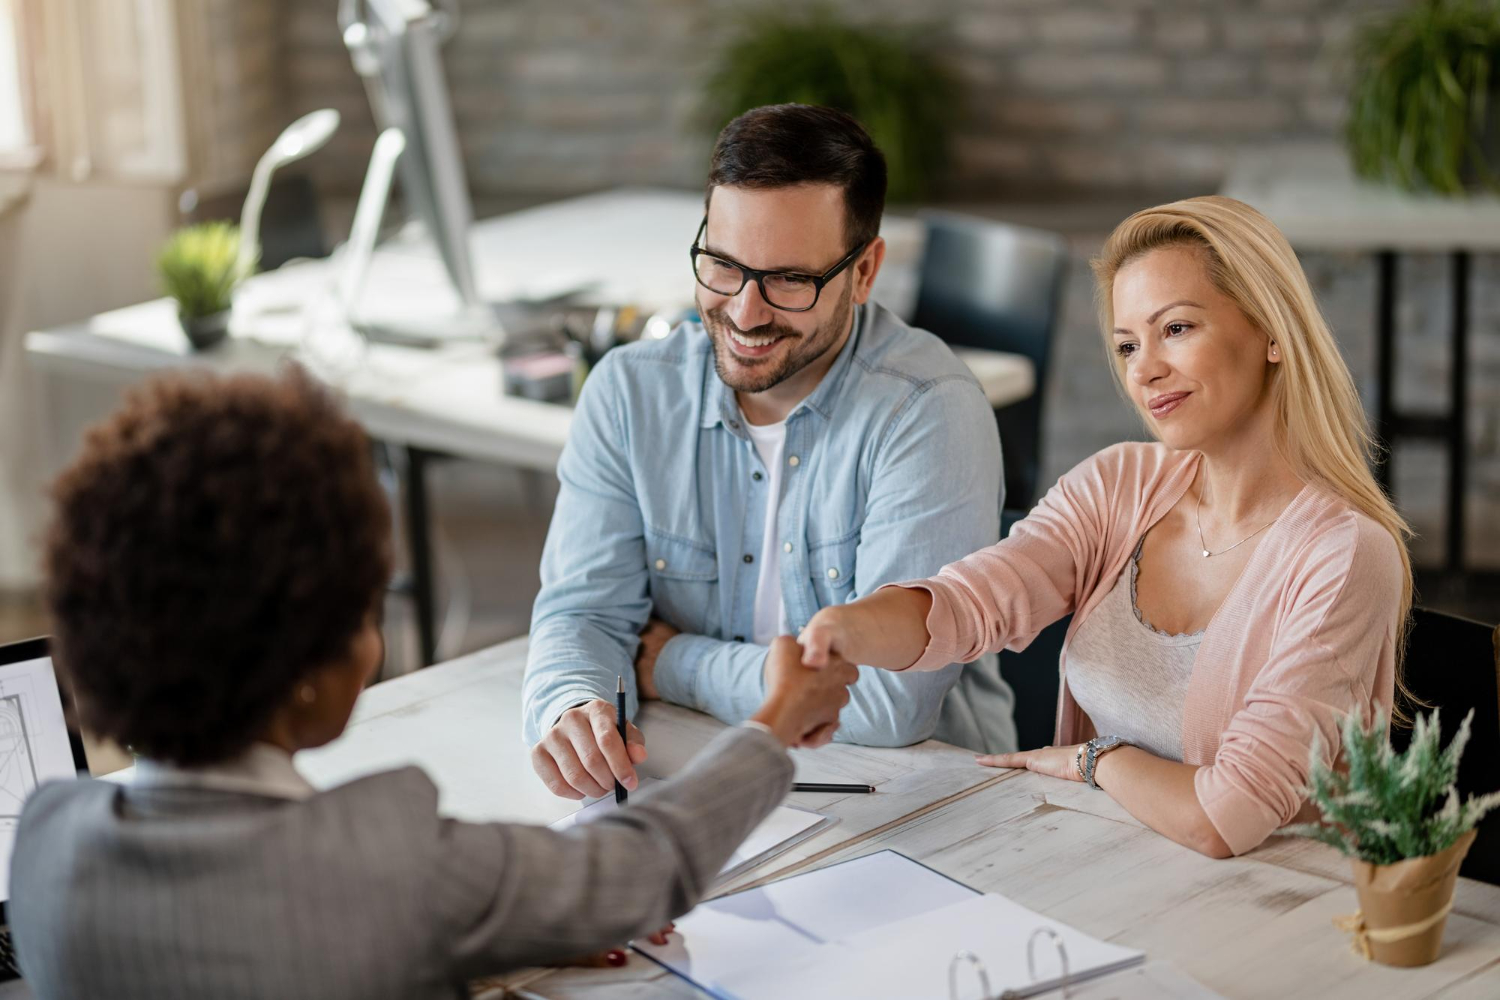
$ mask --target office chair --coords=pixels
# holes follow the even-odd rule
[[[929,211],[919,214],[928,228],[913,325],[934,333],[950,345],[1011,352],[1029,357],[1035,369],[1035,391],[1029,398],[995,411],[1004,453],[1007,504],[1027,510],[1036,500],[1040,460],[1040,433],[1052,343],[1059,318],[1070,253],[1064,240],[1056,234],[949,212]]]
[[[1002,676],[1014,693],[1014,717],[1018,739],[1018,750],[1029,750],[1051,745],[1053,741],[1060,681],[1059,663],[1063,642],[1071,620],[1071,614],[1043,629],[1028,647],[1019,653],[1003,649],[999,654],[999,663]],[[1025,511],[1007,510],[1002,513],[1001,536],[1006,537],[1016,521],[1025,516]]]
[[[1406,654],[1404,680],[1416,696],[1441,709],[1441,739],[1446,746],[1471,707],[1475,710],[1469,742],[1460,765],[1457,784],[1461,798],[1487,793],[1500,788],[1500,777],[1494,766],[1500,759],[1500,628],[1425,608],[1415,608]],[[1492,812],[1478,825],[1478,835],[1460,869],[1460,875],[1500,886],[1500,811]],[[1411,729],[1392,727],[1391,742],[1396,751],[1404,751],[1410,743]],[[1407,712],[1432,710],[1408,704]]]

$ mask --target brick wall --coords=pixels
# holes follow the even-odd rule
[[[932,0],[839,0],[834,5],[852,19],[926,28],[966,93],[947,189],[954,196],[997,199],[1045,189],[1213,189],[1238,147],[1324,138],[1336,130],[1343,111],[1338,52],[1356,18],[1397,0]],[[445,48],[445,59],[471,184],[480,196],[567,193],[622,183],[699,184],[708,143],[699,116],[699,88],[747,5],[720,0],[463,0],[460,34]],[[336,148],[315,166],[327,185],[354,187],[374,136],[364,95],[338,35],[334,0],[280,0],[287,8],[284,56],[292,111],[330,104],[345,112],[347,124]]]
[[[179,27],[182,37],[184,91],[192,97],[185,106],[192,183],[204,196],[244,188],[256,161],[290,119],[286,112],[293,99],[282,72],[285,39],[282,24],[284,2],[249,3],[238,0],[202,0],[179,7]]]

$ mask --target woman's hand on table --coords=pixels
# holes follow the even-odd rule
[[[1050,746],[1034,750],[1003,754],[976,755],[976,762],[987,767],[1026,769],[1041,774],[1073,781],[1083,781],[1078,769],[1078,755],[1081,745],[1065,746]]]

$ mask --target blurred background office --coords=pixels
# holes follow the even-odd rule
[[[0,641],[41,631],[35,559],[45,480],[64,460],[87,416],[105,413],[141,365],[118,377],[79,377],[36,333],[89,331],[89,318],[161,296],[158,253],[176,229],[211,219],[239,220],[257,163],[292,121],[326,107],[341,119],[330,138],[273,174],[258,231],[261,267],[327,254],[347,239],[381,125],[379,87],[357,72],[359,29],[391,6],[430,29],[454,135],[428,134],[423,157],[450,156],[478,221],[569,198],[622,188],[699,192],[716,130],[745,106],[784,100],[840,104],[864,120],[893,162],[891,216],[907,220],[905,313],[953,341],[1028,359],[1035,388],[999,405],[1011,469],[1011,505],[1021,510],[1074,462],[1143,428],[1113,388],[1097,333],[1087,259],[1128,212],[1171,198],[1224,191],[1254,200],[1293,238],[1376,422],[1393,444],[1392,489],[1413,524],[1423,603],[1494,623],[1500,605],[1500,203],[1486,186],[1500,170],[1500,99],[1474,110],[1476,58],[1500,81],[1500,15],[1494,2],[1417,3],[1394,0],[928,0],[839,0],[817,6],[718,0],[465,0],[449,3],[312,0],[0,0]],[[425,651],[409,604],[411,565],[391,596],[392,673],[525,633],[555,482],[542,461],[487,460],[425,446],[421,519],[399,522],[430,528],[431,648]],[[590,218],[599,236],[571,247],[582,262],[651,237],[681,248],[667,281],[692,305],[687,251],[697,219],[662,235],[650,215],[610,213],[607,201]],[[628,340],[663,304],[537,293],[549,277],[535,274],[527,323],[569,327],[580,310],[608,309],[608,332]],[[1436,124],[1407,121],[1403,107],[1434,86],[1459,108]],[[1373,31],[1395,14],[1420,19],[1416,55]],[[419,211],[398,167],[396,203],[380,227],[388,235]],[[1457,146],[1456,182],[1408,147]],[[216,363],[226,345],[196,352],[183,340],[159,364]],[[1379,179],[1354,181],[1349,150],[1357,149]],[[395,493],[411,455],[386,455]],[[1026,287],[1008,286],[995,271],[1015,265]],[[572,310],[566,322],[538,318],[538,310]]]

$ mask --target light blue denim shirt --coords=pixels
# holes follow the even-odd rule
[[[665,644],[653,673],[661,697],[735,725],[763,703],[765,647],[751,642],[769,479],[747,432],[735,395],[716,374],[711,343],[700,323],[680,325],[667,339],[629,345],[609,352],[587,380],[559,467],[560,491],[544,550],[524,685],[524,738],[534,744],[568,707],[594,698],[613,699],[617,674],[626,677],[630,716],[637,711],[633,664],[639,632],[653,613],[684,633]],[[933,575],[944,565],[996,541],[1002,485],[1000,448],[994,416],[977,381],[939,338],[908,326],[883,306],[858,306],[851,335],[821,384],[787,416],[781,503],[777,514],[782,598],[790,628],[801,629],[818,609],[866,595],[884,584]],[[1015,749],[1012,696],[992,655],[968,665],[909,675],[862,666],[835,740],[878,746],[906,745],[933,736],[990,753]]]

